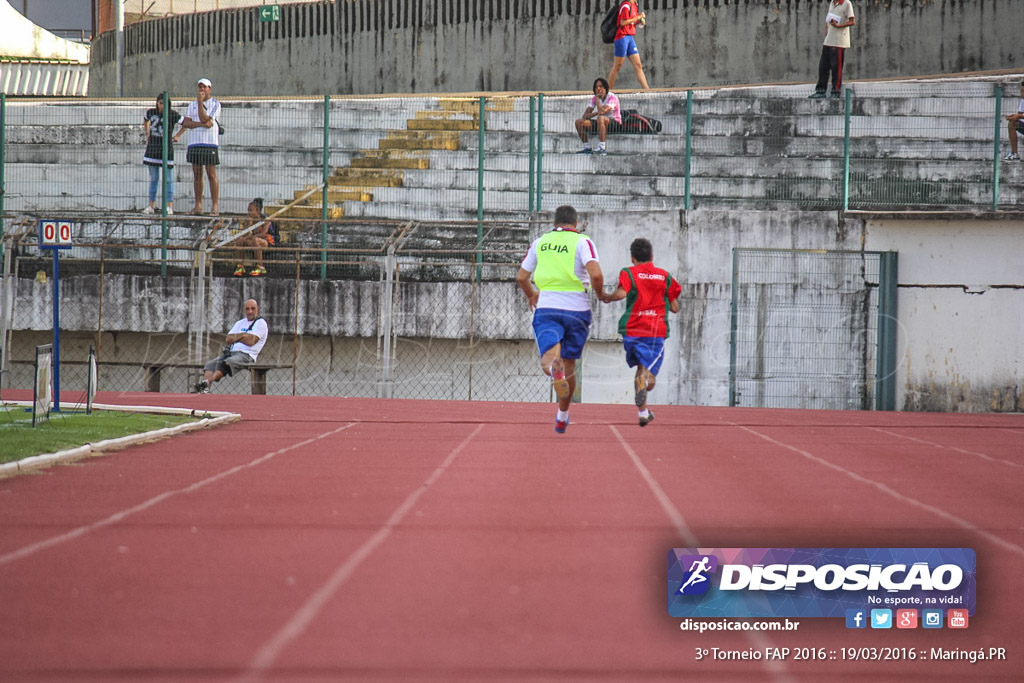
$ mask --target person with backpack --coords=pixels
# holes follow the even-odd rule
[[[619,99],[610,91],[608,83],[604,78],[597,78],[593,85],[593,96],[582,117],[575,122],[576,129],[584,146],[579,154],[590,154],[594,153],[588,138],[595,120],[599,139],[599,143],[595,154],[602,155],[606,154],[605,144],[606,138],[612,123],[620,124],[622,120]]]
[[[235,240],[234,244],[239,247],[247,247],[253,249],[257,264],[247,275],[258,278],[267,272],[264,266],[263,255],[264,249],[275,246],[278,242],[278,236],[276,226],[268,220],[266,215],[263,211],[264,200],[258,196],[249,203],[247,213],[249,219],[247,227],[252,226],[254,222],[259,221],[255,230]],[[248,273],[244,259],[240,259],[233,276],[244,276]]]
[[[638,25],[645,25],[645,13],[640,12],[636,0],[621,0],[618,9],[618,26],[614,40],[614,62],[608,77],[609,89],[614,89],[619,71],[627,57],[633,67],[638,81],[643,89],[650,89],[644,73],[635,38]]]

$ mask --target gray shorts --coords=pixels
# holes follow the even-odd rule
[[[225,375],[231,376],[235,372],[252,366],[255,362],[253,358],[248,354],[242,351],[236,351],[227,355],[223,355],[209,362],[205,365],[204,369],[211,372],[221,371]]]

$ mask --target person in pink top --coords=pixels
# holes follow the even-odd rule
[[[600,155],[606,155],[605,142],[609,126],[613,123],[621,124],[621,111],[618,98],[611,92],[607,80],[599,77],[594,81],[593,88],[594,95],[584,113],[582,118],[576,120],[575,125],[583,145],[580,154],[594,154],[589,138],[589,134],[594,126],[595,119],[599,142],[596,153]]]

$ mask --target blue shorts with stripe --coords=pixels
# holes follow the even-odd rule
[[[638,54],[638,48],[633,35],[627,35],[614,40],[614,56],[622,58],[630,56],[634,54]]]
[[[541,356],[557,344],[561,344],[560,354],[563,359],[579,359],[588,336],[591,322],[591,311],[572,311],[550,308],[540,308],[535,311],[533,319],[533,327],[539,353]]]
[[[625,336],[623,340],[623,345],[626,352],[626,359],[629,367],[640,365],[650,371],[653,375],[657,375],[664,357],[664,337],[635,337]]]

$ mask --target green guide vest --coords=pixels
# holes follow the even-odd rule
[[[534,273],[534,282],[540,291],[581,292],[587,291],[582,282],[575,273],[575,257],[577,244],[585,235],[569,230],[556,230],[543,235],[537,244],[537,267]]]

